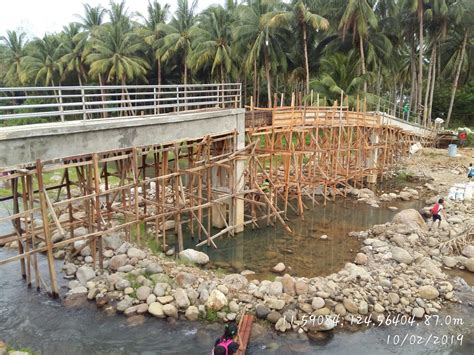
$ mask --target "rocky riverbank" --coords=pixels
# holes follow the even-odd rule
[[[280,332],[296,331],[303,337],[319,339],[321,334],[348,323],[357,324],[359,320],[381,322],[395,314],[405,315],[413,319],[421,319],[426,315],[437,313],[448,303],[457,301],[455,288],[443,268],[457,268],[474,272],[474,248],[471,239],[463,237],[469,234],[468,227],[474,225],[472,206],[469,202],[448,202],[446,207],[448,216],[439,228],[430,231],[422,215],[429,215],[429,205],[422,211],[404,210],[398,213],[390,223],[374,226],[368,230],[351,233],[348,238],[360,238],[364,245],[353,261],[338,272],[325,277],[308,278],[285,274],[286,268],[282,262],[275,266],[275,279],[261,281],[252,279],[252,270],[246,270],[239,274],[223,275],[202,267],[210,261],[206,254],[192,250],[183,251],[178,259],[124,242],[119,235],[104,237],[104,273],[95,273],[88,247],[76,242],[74,246],[79,253],[78,257],[64,265],[65,277],[70,279],[68,296],[86,297],[110,313],[119,312],[136,319],[148,315],[173,322],[179,319],[217,321],[237,321],[242,311],[251,312]],[[428,190],[444,195],[446,186],[433,180]],[[364,190],[359,190],[358,198],[364,198]],[[410,192],[414,199],[418,194]],[[440,196],[436,195],[429,204]]]

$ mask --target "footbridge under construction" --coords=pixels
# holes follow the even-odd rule
[[[217,248],[217,238],[241,232],[246,227],[281,224],[290,233],[286,218],[288,212],[302,215],[305,209],[344,194],[348,186],[360,187],[384,178],[415,143],[432,145],[435,131],[407,122],[383,112],[369,112],[363,99],[350,108],[344,96],[331,106],[320,105],[319,97],[304,104],[285,106],[283,102],[273,108],[242,107],[241,85],[228,83],[210,85],[112,86],[0,88],[0,200],[10,206],[8,215],[0,218],[0,223],[11,225],[11,232],[0,236],[0,245],[15,242],[19,254],[0,261],[0,265],[19,260],[22,275],[30,286],[46,288],[53,296],[58,294],[54,258],[58,250],[66,250],[69,255],[77,255],[85,248],[90,247],[94,268],[103,269],[104,262],[105,237],[119,233],[124,239],[142,243],[145,238],[154,238],[164,251],[174,245],[179,252],[184,246],[184,238],[197,238],[196,246],[209,245]],[[49,286],[38,269],[38,253],[46,253],[49,269]]]

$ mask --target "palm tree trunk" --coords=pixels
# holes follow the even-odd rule
[[[433,47],[430,59],[430,61],[428,69],[428,76],[426,85],[426,89],[424,102],[423,119],[423,125],[425,126],[427,125],[428,115],[428,106],[431,83],[432,73],[434,61],[435,52],[435,48]]]
[[[253,102],[254,106],[258,106],[257,95],[257,67],[256,58],[253,63]]]
[[[423,35],[424,22],[423,15],[423,0],[419,0],[418,3],[419,30],[419,55],[418,80],[417,105],[421,105],[422,100],[423,84],[423,44],[424,40]],[[417,106],[417,119],[419,123],[421,116],[421,110],[418,110]]]
[[[413,109],[413,105],[415,97],[416,79],[416,72],[415,63],[414,58],[415,60],[414,46],[412,46],[411,53],[411,58],[410,63],[411,61],[411,85],[410,94],[409,105],[410,113],[409,111],[407,120],[409,120],[409,116]]]
[[[161,61],[158,57],[157,62],[157,84],[158,86],[161,85],[161,79],[162,81],[161,74]]]
[[[267,95],[268,107],[271,108],[272,106],[271,86],[270,66],[269,56],[268,51],[268,50],[265,46],[264,50],[265,70],[266,77],[267,83]]]
[[[305,62],[306,82],[306,94],[308,94],[309,90],[309,63],[308,59],[307,40],[307,30],[306,25],[307,24],[303,23],[303,40],[304,52]]]
[[[468,36],[468,32],[466,29],[465,32],[461,51],[460,58],[455,78],[453,84],[451,98],[446,122],[446,126],[449,127],[452,111],[456,92],[460,75],[464,59],[464,55],[466,47]]]
[[[435,42],[434,50],[435,52],[433,67],[432,74],[433,76],[431,82],[430,95],[428,107],[428,120],[430,120],[431,122],[432,114],[432,108],[433,102],[434,92],[436,81],[438,60],[437,49],[437,42]]]
[[[366,72],[365,59],[365,55],[364,51],[363,40],[361,35],[359,35],[359,45],[361,60],[362,75],[365,76]],[[364,77],[364,95],[368,94],[367,93],[367,82]]]
[[[404,119],[403,107],[404,103],[404,93],[403,95],[404,87],[404,83],[402,79],[400,90],[400,97],[399,108],[399,112],[401,117],[400,118]]]

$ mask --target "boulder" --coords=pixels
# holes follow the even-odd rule
[[[175,297],[177,306],[181,309],[185,309],[190,306],[190,302],[186,292],[185,290],[181,288],[177,288],[174,296]]]
[[[413,209],[408,209],[398,212],[393,218],[392,222],[398,224],[402,224],[407,226],[413,229],[413,230],[426,229],[426,224],[423,218],[417,210]]]
[[[291,296],[294,296],[295,294],[295,284],[294,280],[290,275],[286,274],[285,274],[281,280],[281,281],[283,288],[283,292]]]
[[[474,245],[468,245],[462,249],[462,254],[468,258],[474,258]]]
[[[146,266],[145,270],[147,273],[152,274],[162,273],[163,271],[162,267],[157,263],[150,263]]]
[[[224,277],[223,280],[224,285],[230,290],[239,291],[243,289],[247,286],[248,282],[248,281],[246,277],[240,274],[229,274]]]
[[[325,302],[323,298],[319,297],[314,297],[311,304],[313,309],[316,310],[324,307],[325,306]]]
[[[255,307],[257,319],[258,318],[261,319],[265,319],[270,312],[270,308],[268,307],[264,304],[257,304],[256,309]]]
[[[283,290],[283,285],[281,282],[277,281],[273,282],[272,281],[269,287],[269,292],[268,290],[269,295],[278,296],[282,294]]]
[[[354,263],[360,265],[366,265],[368,260],[368,258],[366,254],[362,253],[357,253],[356,257],[355,258]]]
[[[186,288],[186,287],[191,286],[195,281],[196,283],[197,278],[196,276],[190,273],[185,272],[181,272],[177,274],[175,279],[178,286]]]
[[[174,305],[170,304],[167,304],[163,306],[163,312],[166,316],[177,319],[178,317],[178,311]]]
[[[111,259],[109,263],[109,268],[112,270],[116,271],[121,267],[125,265],[126,265],[128,258],[126,254],[121,254],[113,257]]]
[[[158,318],[165,318],[165,315],[163,310],[163,306],[161,303],[157,302],[154,302],[149,305],[148,310],[149,313]]]
[[[112,235],[108,236],[104,236],[102,239],[104,244],[104,248],[114,250],[118,249],[122,244],[123,243],[119,235]]]
[[[155,296],[160,297],[165,295],[167,290],[170,288],[169,284],[161,282],[157,282],[153,290],[153,294],[155,294]]]
[[[279,263],[272,268],[273,271],[277,273],[282,273],[286,268],[285,264],[284,264],[281,262]]]
[[[433,286],[429,285],[425,285],[418,288],[418,293],[420,297],[429,300],[431,300],[436,298],[439,297],[439,293],[437,289]]]
[[[404,263],[408,265],[412,263],[413,259],[413,257],[404,249],[396,246],[391,249],[393,259],[400,263]]]
[[[275,298],[268,298],[266,301],[267,306],[272,309],[279,310],[283,309],[285,305],[285,302],[286,301]]]
[[[136,294],[137,298],[138,299],[142,301],[146,301],[148,297],[152,293],[152,289],[150,287],[146,286],[141,286],[136,290]]]
[[[191,321],[195,321],[198,320],[199,316],[199,312],[198,308],[194,306],[190,306],[186,311],[185,313],[185,317],[189,320]]]
[[[225,295],[220,291],[216,289],[214,289],[209,296],[206,302],[206,306],[212,310],[218,311],[222,309],[224,307],[228,305],[228,301]]]
[[[127,255],[130,259],[135,258],[139,260],[141,260],[145,258],[146,257],[146,253],[144,251],[134,247],[132,247],[127,250]]]
[[[76,275],[77,280],[83,285],[85,286],[88,281],[92,279],[96,276],[94,269],[86,265],[83,265],[77,270]]]
[[[474,272],[474,258],[469,258],[464,261],[464,266],[469,270],[467,271]]]
[[[206,254],[202,252],[192,249],[185,249],[179,253],[179,257],[183,260],[196,264],[200,265],[204,265],[208,263],[209,261],[209,256]]]

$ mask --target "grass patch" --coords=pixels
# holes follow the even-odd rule
[[[217,311],[209,309],[208,310],[207,308],[206,313],[203,319],[204,320],[210,322],[215,322],[219,320],[219,318],[217,314]]]
[[[402,182],[407,182],[412,180],[413,179],[413,175],[409,173],[404,171],[401,171],[397,174],[396,179],[397,181]]]

